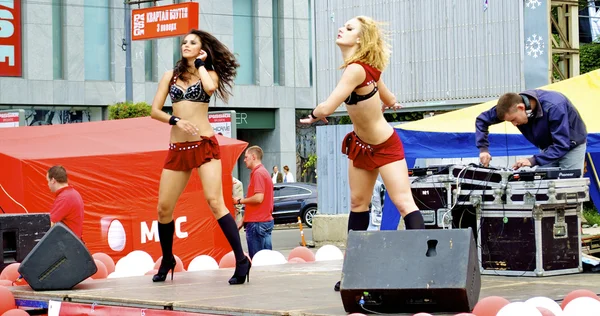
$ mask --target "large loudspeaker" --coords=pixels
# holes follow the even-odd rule
[[[481,283],[475,240],[472,231],[468,229],[428,230],[375,231],[349,231],[341,281],[341,295],[344,307],[347,313],[362,312],[399,313],[434,312],[471,312],[479,298]]]
[[[44,290],[69,290],[98,271],[92,256],[79,238],[62,223],[58,223],[53,226],[33,249],[20,265],[18,270],[31,288],[37,291]]]
[[[37,243],[50,228],[50,218],[48,213],[30,213],[26,214],[0,214],[0,272],[9,264],[23,261]]]

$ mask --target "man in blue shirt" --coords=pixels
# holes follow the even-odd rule
[[[480,114],[476,120],[476,145],[480,151],[480,161],[482,165],[488,166],[491,159],[489,151],[488,126],[505,121],[510,122],[518,128],[526,139],[541,150],[539,153],[529,158],[518,159],[512,168],[517,169],[521,167],[530,166],[559,167],[563,169],[579,169],[583,171],[586,149],[587,129],[577,110],[566,96],[558,92],[535,89],[524,91],[519,94],[513,93],[507,93],[500,97],[496,106]]]

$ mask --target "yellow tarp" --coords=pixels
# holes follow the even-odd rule
[[[600,70],[596,70],[579,76],[542,87],[540,89],[557,91],[563,93],[568,97],[578,110],[586,125],[588,133],[600,133]],[[487,110],[496,105],[497,99],[466,108],[404,124],[396,125],[398,129],[431,132],[475,133],[475,121],[477,116],[482,112]],[[490,126],[490,133],[497,133],[520,134],[519,130],[510,123],[503,123]],[[522,91],[511,91],[517,93]]]

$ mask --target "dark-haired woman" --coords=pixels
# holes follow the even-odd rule
[[[230,94],[231,85],[239,66],[233,54],[222,43],[209,33],[193,29],[183,40],[181,46],[182,57],[173,70],[167,71],[162,77],[152,104],[152,118],[171,125],[169,150],[164,165],[160,180],[158,203],[158,229],[163,258],[157,274],[152,277],[154,282],[163,282],[171,270],[171,280],[176,262],[172,250],[174,229],[173,212],[177,201],[187,184],[193,170],[197,170],[201,180],[205,197],[211,210],[234,252],[236,260],[236,268],[234,274],[229,280],[229,284],[243,284],[249,276],[251,264],[243,252],[236,222],[225,205],[222,190],[222,166],[220,158],[220,148],[208,119],[208,105],[214,92],[226,103]],[[172,99],[173,115],[169,115],[162,110],[167,95]]]

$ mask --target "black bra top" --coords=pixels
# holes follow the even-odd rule
[[[367,86],[373,83],[375,85],[373,90],[369,93],[365,95],[359,95],[355,92],[352,92],[350,96],[344,101],[348,105],[352,105],[356,104],[361,101],[367,100],[376,94],[378,90],[376,82],[378,82],[381,75],[381,71],[375,68],[370,65],[363,62],[358,61],[354,63],[361,65],[365,72],[365,78],[363,82],[355,88]]]
[[[373,90],[367,94],[365,95],[359,95],[355,92],[352,92],[350,96],[344,101],[347,105],[353,105],[358,103],[358,102],[366,100],[370,98],[376,94],[378,90],[377,86],[375,86]]]
[[[170,87],[169,93],[172,103],[175,103],[186,100],[188,101],[197,102],[210,103],[211,96],[202,89],[201,82],[200,79],[198,82],[188,87],[185,92],[181,87],[174,83]]]

